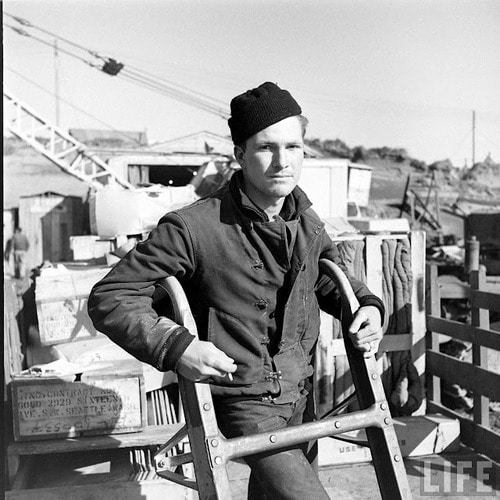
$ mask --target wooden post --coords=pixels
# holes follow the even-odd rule
[[[489,428],[489,398],[481,395],[474,391],[474,401],[473,414],[475,424]],[[488,355],[487,348],[480,345],[474,338],[472,348],[473,364],[478,367],[488,370]],[[473,306],[471,312],[471,324],[478,328],[485,329],[489,329],[490,324],[489,319],[489,311],[485,309],[480,309]],[[470,283],[473,295],[476,290],[484,290],[486,281],[485,268],[481,267],[478,271],[471,271],[470,276]],[[480,449],[479,443],[476,442],[477,449]]]
[[[477,239],[476,236],[472,235],[469,240],[466,241],[465,249],[465,253],[464,274],[469,275],[473,271],[479,271],[480,253],[480,243]]]
[[[383,291],[382,286],[383,278],[382,245],[383,237],[379,235],[367,235],[365,242],[366,280],[366,284],[372,293],[382,299],[383,297]]]
[[[411,294],[411,332],[412,336],[411,341],[412,346],[411,348],[412,358],[420,378],[423,387],[425,387],[425,364],[426,342],[426,315],[425,292],[425,275],[426,271],[425,256],[425,247],[426,235],[425,231],[411,231],[410,235],[411,253],[411,262],[413,278]],[[426,400],[424,397],[422,406],[413,414],[418,415],[425,415],[426,405]]]
[[[440,293],[439,289],[437,267],[436,265],[428,264],[426,267],[426,306],[428,314],[433,316],[440,317]],[[427,398],[434,403],[441,404],[440,378],[433,375],[427,375]],[[439,346],[438,335],[431,331],[427,331],[427,349],[435,352],[439,352]]]
[[[403,198],[400,210],[399,219],[403,216],[404,211],[406,207],[408,195],[408,191],[411,179],[411,173],[409,173],[407,177]]]
[[[441,226],[440,207],[439,190],[435,187],[434,193],[435,201],[435,207],[436,219],[439,226],[440,228]]]

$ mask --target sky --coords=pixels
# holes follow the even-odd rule
[[[48,119],[55,121],[56,72],[60,98],[59,121],[62,128],[107,128],[103,123],[119,130],[146,130],[150,142],[159,142],[206,130],[227,136],[227,122],[219,116],[136,85],[119,76],[111,76],[61,52],[55,59],[52,36],[30,28],[25,31],[49,42],[48,46],[15,32],[7,26],[21,26],[6,14],[22,17],[35,26],[124,64],[126,68],[154,75],[222,101],[228,109],[232,97],[269,80],[292,92],[310,121],[308,138],[344,140],[350,147],[405,147],[411,156],[429,163],[449,158],[457,167],[472,164],[472,110],[476,112],[475,146],[476,161],[481,161],[489,154],[500,163],[500,2],[496,0],[362,0],[196,0],[4,0],[4,87]],[[97,61],[87,52],[79,52],[86,60]],[[63,100],[85,112],[77,111]],[[67,47],[59,40],[59,49]]]

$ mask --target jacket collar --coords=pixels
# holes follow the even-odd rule
[[[255,221],[263,222],[268,221],[268,217],[266,213],[252,202],[245,192],[244,187],[244,183],[243,172],[240,170],[235,172],[230,181],[229,190],[233,199],[238,207],[246,216]],[[312,204],[302,189],[296,186],[290,195],[285,198],[283,206],[280,215],[285,221],[297,220]]]

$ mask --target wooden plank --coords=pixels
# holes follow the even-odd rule
[[[467,342],[473,342],[474,338],[474,328],[469,325],[455,321],[437,317],[430,315],[427,318],[427,329],[433,332],[446,335]]]
[[[333,235],[335,236],[330,235],[331,239],[336,242],[339,241],[364,240],[368,236],[375,236],[373,235],[368,235],[356,233],[345,235]],[[392,234],[386,233],[388,234],[380,234],[374,235],[378,238],[382,241],[388,239],[402,239],[408,237],[408,233],[407,232],[399,234],[398,233]]]
[[[480,271],[472,271],[469,277],[472,290],[472,295],[471,324],[482,329],[489,329],[489,311],[478,307],[474,302],[477,302],[477,295],[480,290],[484,289],[484,285],[486,281],[484,268],[481,268]],[[480,390],[475,390],[473,397],[473,408],[474,422],[479,425],[489,428],[489,401],[487,397],[487,393]],[[474,342],[472,349],[472,359],[473,363],[476,367],[487,368],[488,362],[488,353],[486,348]]]
[[[383,298],[382,280],[383,276],[382,263],[382,253],[381,249],[382,241],[382,237],[378,235],[368,235],[366,238],[365,256],[366,266],[366,283],[371,292],[380,298]]]
[[[95,436],[90,436],[77,438],[55,439],[50,440],[26,442],[19,442],[10,444],[8,448],[9,455],[34,455],[71,452],[80,452],[92,450],[97,450],[123,448],[132,448],[165,443],[180,430],[184,424],[180,423],[171,425],[148,426],[140,432],[135,433]]]
[[[426,304],[427,312],[434,317],[440,317],[440,293],[437,276],[437,265],[426,265],[426,281],[425,285],[426,295]],[[441,402],[441,391],[439,378],[431,373],[431,369],[427,368],[426,373],[426,379],[427,395],[429,399],[436,401]],[[429,352],[439,352],[439,343],[438,336],[431,330],[427,332],[426,341],[427,352],[426,355],[426,367],[429,362]]]
[[[496,293],[479,290],[473,290],[471,298],[472,307],[482,309],[486,309],[491,311],[500,312],[500,294]]]
[[[481,451],[489,457],[496,461],[500,461],[500,435],[491,430],[480,425],[475,426],[475,433],[474,448]]]
[[[412,345],[412,334],[399,334],[397,335],[387,335],[383,337],[379,347],[379,352],[390,352],[411,350]],[[346,355],[345,345],[343,339],[336,339],[331,341],[332,351],[333,356]]]
[[[476,343],[484,347],[496,350],[500,350],[500,332],[492,330],[479,328],[475,328],[470,325],[429,315],[427,318],[427,329],[433,332],[446,335],[467,342]]]
[[[470,287],[467,283],[449,282],[440,282],[440,294],[442,299],[469,299],[471,292]]]
[[[475,367],[475,388],[474,392],[486,396],[495,401],[500,401],[500,374],[488,370],[480,367]],[[489,428],[489,405],[487,414],[488,418],[486,427]]]
[[[500,331],[496,331],[488,329],[475,328],[474,333],[474,341],[476,342],[484,347],[496,350],[500,350]]]
[[[411,295],[411,305],[412,345],[411,349],[412,359],[419,375],[422,386],[425,387],[426,369],[426,305],[425,301],[426,257],[426,235],[425,231],[411,231],[410,235],[411,255],[411,268],[413,276]],[[420,408],[412,414],[416,415],[421,415],[425,413],[425,397]]]
[[[56,274],[53,272],[43,272],[42,275],[36,278],[36,300],[42,302],[50,302],[67,297],[85,297],[90,291],[93,285],[107,274],[111,269],[107,267],[96,267],[92,268],[85,268],[81,270],[70,270],[62,271]]]
[[[383,232],[407,234],[410,229],[408,220],[404,218],[379,218],[357,217],[349,220],[350,224],[364,233],[379,233]]]
[[[21,335],[16,317],[20,311],[20,307],[15,290],[13,281],[9,280],[5,280],[3,289],[4,293],[4,363],[5,385],[9,384],[13,375],[20,372],[22,369],[23,355],[21,343]],[[5,398],[8,396],[5,394]]]
[[[428,351],[427,367],[430,373],[452,383],[458,384],[473,391],[476,394],[483,395],[495,400],[500,400],[500,374],[492,372],[464,361],[459,360],[445,354]]]
[[[465,362],[444,354],[432,351],[427,351],[427,369],[429,373],[452,383],[458,384],[468,389],[473,390],[475,389],[474,378],[474,367],[472,364]]]

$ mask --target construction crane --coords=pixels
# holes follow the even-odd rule
[[[118,185],[126,189],[134,189],[133,185],[125,179],[111,170],[105,161],[90,152],[86,145],[80,142],[60,128],[50,123],[39,114],[9,92],[4,90],[4,116],[6,116],[6,127],[14,135],[24,141],[63,170],[85,182],[98,191],[105,186]]]
[[[19,26],[9,24],[4,21],[4,27],[9,28],[19,35],[52,48],[53,44],[52,38],[59,43],[57,51],[78,60],[91,67],[99,70],[109,75],[136,85],[142,88],[176,100],[218,116],[226,121],[230,115],[226,102],[192,89],[168,79],[153,74],[143,69],[135,67],[129,64],[124,64],[111,57],[72,41],[36,25],[25,19],[5,12],[4,15],[16,22]],[[42,37],[34,35],[32,31],[41,33]]]
[[[5,115],[12,118],[6,120],[8,130],[31,146],[63,170],[85,182],[98,191],[105,186],[118,185],[126,189],[134,189],[133,185],[123,176],[111,169],[107,163],[89,150],[85,145],[57,126],[51,123],[8,91],[4,91],[4,101]],[[122,63],[111,57],[102,55],[95,51],[62,37],[19,17],[4,13],[21,26],[4,25],[18,34],[48,46],[52,46],[52,42],[34,35],[27,30],[37,31],[43,35],[53,37],[64,46],[58,47],[59,51],[107,74],[124,80],[146,89],[177,100],[225,119],[230,116],[225,103],[216,99],[140,69]],[[94,60],[89,60],[90,55]]]

